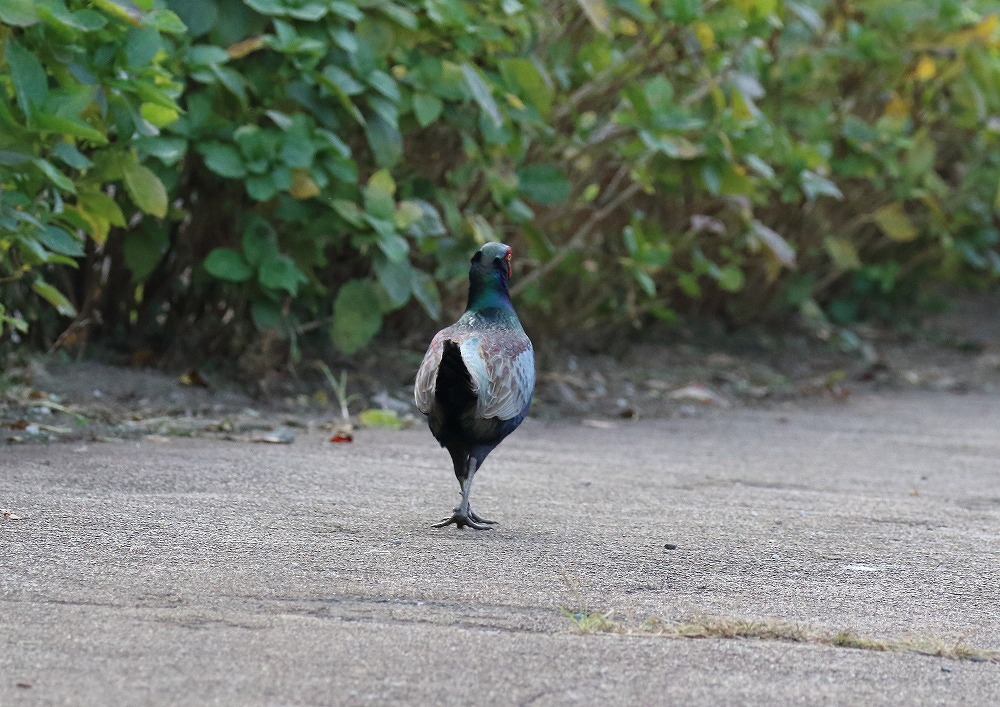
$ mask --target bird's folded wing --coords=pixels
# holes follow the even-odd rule
[[[441,331],[433,338],[424,357],[415,379],[414,396],[416,406],[423,414],[429,414],[433,406],[437,373],[443,354],[443,343],[445,339],[445,332]]]
[[[512,419],[522,413],[530,402],[534,387],[535,378],[534,359],[532,345],[526,335],[521,332],[516,335],[507,335],[500,337],[485,337],[462,344],[463,359],[471,372],[475,371],[473,378],[478,387],[477,416],[483,418]]]

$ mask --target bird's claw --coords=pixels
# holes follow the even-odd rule
[[[477,523],[491,525],[495,525],[499,523],[497,521],[483,518],[470,509],[468,515],[470,519]]]
[[[433,524],[433,528],[444,528],[454,523],[459,530],[468,527],[477,530],[489,530],[497,522],[490,520],[484,519],[471,511],[466,514],[457,510],[449,517],[444,519],[437,523]]]

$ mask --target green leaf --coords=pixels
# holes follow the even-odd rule
[[[357,95],[365,91],[365,86],[356,79],[344,69],[335,65],[329,65],[323,70],[321,75],[327,85],[334,87],[347,96]]]
[[[370,86],[394,103],[398,103],[401,99],[399,88],[395,80],[388,74],[380,70],[376,70],[369,74],[366,80]]]
[[[278,304],[267,299],[258,299],[253,302],[250,307],[251,317],[256,328],[261,331],[276,331],[282,329],[283,317],[282,311]]]
[[[745,281],[745,276],[741,269],[735,265],[728,265],[719,269],[716,279],[718,286],[724,291],[732,293],[738,292],[743,288]]]
[[[394,216],[394,224],[397,229],[401,231],[406,231],[424,217],[424,209],[420,204],[413,201],[402,201],[397,204]]]
[[[215,27],[219,19],[219,8],[216,0],[171,0],[170,5],[173,10],[188,29],[189,37],[196,38],[208,33]]]
[[[34,117],[34,123],[37,128],[51,132],[86,139],[97,145],[105,145],[108,141],[105,135],[80,118],[44,113],[36,111]]]
[[[760,176],[767,180],[773,179],[775,175],[774,169],[766,162],[764,160],[753,154],[748,154],[745,158],[747,166]]]
[[[668,113],[674,106],[674,92],[673,87],[669,80],[663,75],[657,75],[645,82],[643,89],[649,108],[656,114]]]
[[[364,18],[364,14],[354,3],[343,0],[333,0],[328,3],[330,11],[351,22],[357,22]],[[379,3],[376,3],[377,8]]]
[[[553,91],[536,64],[532,60],[525,58],[513,58],[502,60],[499,65],[502,76],[509,86],[530,105],[536,109],[543,116],[547,116],[551,109],[553,97]]]
[[[387,220],[393,219],[395,211],[395,203],[394,196],[396,189],[396,184],[388,170],[382,169],[372,175],[364,189],[365,211],[376,219]]]
[[[36,237],[49,251],[73,257],[80,257],[84,255],[83,243],[79,240],[63,229],[56,226],[49,225],[36,233]]]
[[[414,269],[412,272],[412,294],[431,318],[435,320],[439,320],[441,316],[441,298],[436,284],[433,278],[425,272]]]
[[[264,260],[260,265],[258,273],[258,280],[264,287],[284,290],[293,296],[297,294],[298,289],[301,284],[307,281],[307,277],[298,267],[294,260],[286,254],[279,254]]]
[[[413,96],[413,106],[414,114],[421,127],[426,127],[438,119],[443,111],[443,102],[435,96],[428,94],[418,93]]]
[[[31,161],[55,186],[64,191],[75,194],[76,188],[74,183],[51,163],[44,159],[40,158],[36,158]]]
[[[394,410],[370,409],[362,411],[359,415],[359,421],[362,426],[370,428],[401,429],[403,426],[403,422]]]
[[[338,290],[334,305],[334,317],[331,333],[332,342],[345,354],[354,354],[368,344],[380,330],[382,325],[382,315],[377,294],[372,283],[367,280],[354,279],[346,283]]]
[[[144,282],[160,263],[169,246],[169,237],[165,228],[156,227],[130,230],[125,236],[123,244],[123,253],[126,265],[131,272],[133,282]]]
[[[144,22],[159,32],[170,34],[183,34],[187,32],[187,27],[174,12],[162,9],[157,9],[148,13],[144,18]]]
[[[126,65],[129,69],[136,70],[148,66],[162,47],[162,41],[159,33],[155,28],[147,26],[140,28],[130,28],[126,34],[125,53]]]
[[[77,316],[77,311],[74,306],[58,289],[39,278],[32,283],[32,290],[50,304],[55,307],[58,313],[64,316],[73,317]]]
[[[283,16],[287,14],[287,4],[281,0],[244,0],[245,4],[254,10],[264,15]]]
[[[253,270],[240,253],[230,248],[220,247],[212,250],[205,259],[203,264],[206,271],[215,278],[222,280],[234,282],[243,282],[250,279],[253,274]]]
[[[841,191],[834,182],[816,173],[809,170],[803,170],[800,176],[800,181],[802,189],[809,200],[813,200],[820,196],[830,196],[841,201],[844,197]]]
[[[399,5],[391,3],[380,3],[375,7],[386,16],[407,29],[412,30],[417,30],[419,26],[419,20],[416,14],[412,11]]]
[[[134,139],[134,146],[143,154],[155,157],[168,166],[172,166],[187,154],[188,143],[184,138],[178,137],[150,136],[144,136]]]
[[[402,203],[413,203],[420,207],[422,214],[409,228],[408,233],[418,239],[445,235],[447,232],[442,220],[441,215],[435,207],[427,201],[417,199],[407,201]]]
[[[468,63],[461,65],[462,73],[468,88],[477,104],[496,126],[500,126],[503,120],[498,107],[493,98],[491,89],[477,68]]]
[[[313,22],[320,19],[327,14],[330,9],[327,2],[305,2],[297,5],[293,4],[289,6],[287,12],[289,16],[299,19]]]
[[[241,243],[243,256],[253,268],[258,268],[268,259],[276,256],[280,253],[277,234],[271,223],[259,216],[253,216],[244,230]]]
[[[571,192],[571,186],[564,172],[559,166],[550,164],[527,165],[516,171],[519,182],[519,193],[528,199],[537,203],[548,204],[558,204],[567,200]]]
[[[79,194],[77,200],[76,211],[89,227],[89,235],[97,244],[104,245],[111,226],[123,227],[125,223],[124,215],[116,202],[104,192],[89,190]]]
[[[872,220],[876,223],[881,231],[892,240],[900,242],[906,242],[914,240],[920,233],[911,221],[905,210],[904,205],[900,202],[894,202],[877,209],[871,216]]]
[[[390,123],[381,115],[375,114],[366,122],[365,131],[368,142],[374,156],[376,164],[380,167],[391,167],[395,165],[403,158],[403,139],[398,127]]]
[[[373,260],[373,267],[378,283],[386,293],[388,301],[388,306],[386,310],[398,309],[407,303],[411,295],[413,278],[411,265],[406,258],[399,261],[394,261],[382,256],[376,256]]]
[[[359,228],[363,226],[364,222],[364,213],[360,207],[354,202],[344,199],[334,199],[331,203],[332,208],[345,220],[352,225]]]
[[[127,162],[123,167],[123,177],[126,190],[138,208],[144,212],[160,218],[166,217],[168,203],[166,190],[162,182],[151,170],[137,162]]]
[[[53,149],[52,153],[67,165],[79,170],[86,170],[93,166],[93,162],[82,153],[74,146],[69,143],[64,141],[59,141]]]
[[[0,5],[0,22],[11,26],[26,27],[37,23],[39,19],[36,6],[36,0],[4,0]]]
[[[247,192],[250,197],[257,201],[264,202],[270,200],[277,194],[280,189],[272,173],[260,175],[251,175],[246,179],[245,186]]]
[[[4,54],[18,105],[26,116],[32,116],[33,108],[42,104],[48,94],[48,81],[46,73],[41,63],[35,55],[21,46],[13,37],[8,37]]]
[[[391,234],[379,234],[378,247],[390,261],[399,263],[404,261],[407,257],[409,250],[408,242],[400,235],[393,233]]]
[[[79,205],[89,212],[105,220],[110,224],[119,227],[126,226],[124,215],[115,200],[103,192],[89,191],[78,194]]]
[[[240,179],[245,177],[247,173],[244,161],[240,153],[234,145],[216,142],[211,142],[198,145],[198,150],[204,158],[206,166],[213,172],[223,177],[234,179]]]

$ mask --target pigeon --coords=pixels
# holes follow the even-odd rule
[[[452,325],[438,332],[431,341],[415,379],[414,397],[417,408],[426,415],[432,435],[450,454],[461,490],[461,500],[451,515],[433,526],[439,528],[455,524],[457,528],[489,529],[495,522],[477,515],[470,506],[470,495],[474,476],[490,453],[522,423],[530,408],[535,382],[533,346],[522,327],[511,302],[508,285],[511,274],[511,248],[503,243],[491,242],[482,246],[471,259],[468,303],[464,314]]]

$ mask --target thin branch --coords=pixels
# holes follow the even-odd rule
[[[568,255],[582,247],[586,239],[599,224],[618,209],[623,203],[642,190],[642,186],[634,181],[605,206],[593,213],[571,240],[548,261],[522,278],[518,282],[511,290],[511,294],[515,296],[558,266]]]

